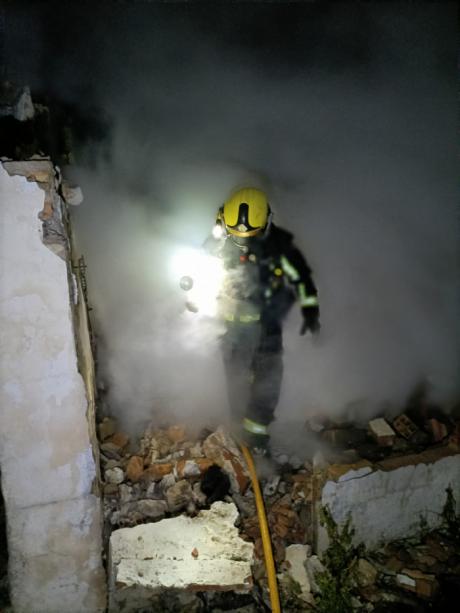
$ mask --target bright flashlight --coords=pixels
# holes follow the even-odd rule
[[[212,230],[212,234],[215,239],[219,239],[222,238],[223,234],[223,229],[221,224],[220,223],[216,223]]]
[[[192,289],[193,285],[194,285],[193,280],[190,276],[186,275],[182,277],[181,277],[179,285],[184,291],[188,291]]]
[[[212,316],[216,315],[217,311],[217,299],[221,290],[224,271],[221,259],[210,255],[201,250],[190,248],[181,248],[176,251],[173,257],[171,265],[173,275],[178,280],[181,287],[188,292],[187,298],[190,303],[196,306],[198,311],[203,315]]]

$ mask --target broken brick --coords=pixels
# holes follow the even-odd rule
[[[128,445],[129,441],[129,437],[125,434],[121,432],[116,432],[111,436],[107,439],[107,443],[110,443],[120,449],[122,449]]]
[[[156,463],[151,465],[143,471],[141,478],[147,481],[158,481],[162,479],[166,474],[172,473],[173,469],[173,463]]]
[[[139,456],[132,456],[129,460],[126,467],[126,477],[131,481],[135,483],[139,480],[144,470],[143,459]]]
[[[409,569],[405,568],[397,576],[397,583],[402,587],[416,593],[419,596],[425,598],[431,598],[437,590],[439,586],[435,576],[432,574],[427,574],[415,569]]]
[[[116,429],[116,423],[112,418],[105,417],[102,422],[98,424],[97,428],[98,428],[99,439],[103,442],[115,433]]]
[[[448,434],[448,430],[446,424],[434,418],[432,418],[426,421],[426,426],[431,435],[434,442],[439,442],[446,438]]]
[[[401,436],[408,440],[416,433],[418,429],[414,422],[405,414],[401,414],[393,420],[392,425],[395,431]]]
[[[221,467],[228,475],[230,479],[232,492],[235,493],[243,493],[246,489],[249,483],[249,476],[244,459],[236,444],[233,440],[220,426],[216,431],[207,437],[203,444],[203,450],[205,456]]]

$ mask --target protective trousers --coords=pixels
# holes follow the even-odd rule
[[[280,394],[283,370],[282,353],[282,330],[281,325],[278,321],[266,322],[262,321],[246,323],[238,322],[227,322],[227,329],[222,339],[222,348],[227,384],[230,408],[233,419],[240,423],[245,417],[259,424],[268,425],[273,419]]]

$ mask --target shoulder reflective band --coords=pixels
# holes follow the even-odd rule
[[[247,418],[246,417],[243,421],[243,426],[246,431],[256,434],[267,435],[268,433],[268,426],[253,421]]]
[[[300,280],[300,275],[296,268],[292,265],[284,255],[282,255],[280,259],[281,266],[284,272],[288,275],[289,278],[292,282],[296,282]]]
[[[298,286],[298,293],[300,305],[303,307],[314,306],[318,306],[318,297],[313,295],[309,296],[307,295],[305,286],[302,282]]]
[[[260,320],[260,314],[246,315],[236,316],[233,314],[228,314],[224,315],[224,320],[231,322],[238,321],[242,323],[247,323],[256,322]]]
[[[243,323],[248,323],[258,321],[260,320],[260,314],[255,314],[253,315],[242,315],[239,317],[239,321]]]

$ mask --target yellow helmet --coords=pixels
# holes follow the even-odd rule
[[[271,213],[266,194],[262,191],[256,188],[246,187],[233,193],[223,206],[219,213],[219,216],[227,232],[239,237],[252,237],[268,229],[271,219]]]

